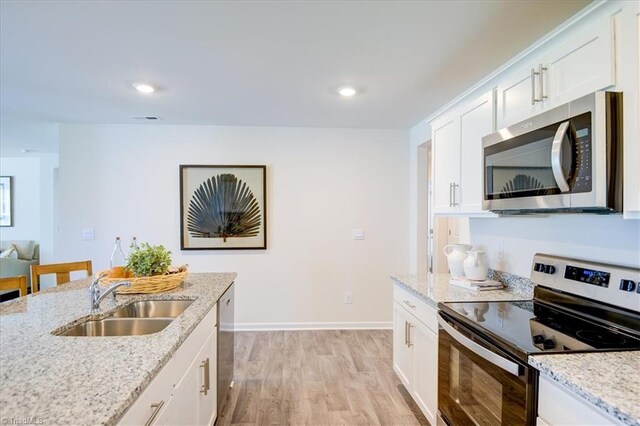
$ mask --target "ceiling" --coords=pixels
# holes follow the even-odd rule
[[[410,128],[585,6],[589,1],[298,1],[116,1],[1,1],[0,8],[0,112],[3,117],[54,122],[109,123],[138,123],[133,116],[158,115],[167,124],[193,124],[373,128]],[[161,88],[151,96],[137,93],[131,86],[135,82],[148,82]],[[336,95],[336,87],[351,84],[361,92],[349,100]]]

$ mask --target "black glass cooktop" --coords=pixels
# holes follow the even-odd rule
[[[493,339],[497,338],[519,352],[526,354],[588,351],[623,350],[640,349],[640,339],[632,334],[596,323],[561,311],[536,301],[508,301],[498,302],[441,303],[439,306],[444,312]]]

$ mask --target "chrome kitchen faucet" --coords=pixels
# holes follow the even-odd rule
[[[96,278],[90,285],[88,289],[89,290],[90,304],[90,312],[95,313],[100,311],[100,303],[109,295],[111,295],[112,301],[115,302],[115,290],[120,287],[131,287],[131,281],[121,281],[116,283],[109,287],[103,292],[102,291],[99,285],[99,280],[105,276],[106,276],[108,272],[104,272],[96,277]]]

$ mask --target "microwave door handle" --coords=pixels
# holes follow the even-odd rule
[[[445,319],[438,315],[438,323],[451,337],[474,353],[492,364],[510,373],[515,376],[520,376],[520,366],[514,362],[510,361],[487,349],[455,330]]]
[[[564,142],[567,137],[567,133],[570,125],[570,121],[562,122],[557,130],[552,143],[551,156],[551,166],[554,178],[561,192],[564,193],[569,192],[570,188],[567,182],[562,169],[562,147]]]

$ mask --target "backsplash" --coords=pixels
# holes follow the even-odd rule
[[[489,269],[488,278],[501,282],[508,287],[514,290],[519,291],[533,291],[533,284],[531,280],[527,278],[496,270],[492,269]]]

